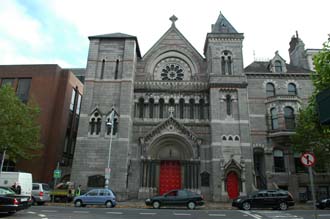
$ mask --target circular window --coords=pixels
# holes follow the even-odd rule
[[[183,69],[180,65],[176,64],[172,63],[174,64],[168,64],[165,66],[164,67],[161,72],[161,76],[162,80],[183,80],[184,74],[183,75],[184,70]]]

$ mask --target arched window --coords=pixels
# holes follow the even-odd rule
[[[164,116],[164,99],[161,98],[159,101],[159,118],[163,118]]]
[[[204,99],[201,99],[199,102],[199,119],[205,119],[204,107],[205,103]]]
[[[231,115],[232,113],[232,103],[231,96],[230,95],[226,95],[226,109],[227,115]]]
[[[275,88],[274,84],[270,83],[267,83],[266,88],[266,96],[268,97],[275,96]]]
[[[144,118],[144,100],[145,99],[141,98],[139,100],[139,118]]]
[[[288,86],[288,94],[291,95],[297,95],[297,91],[296,86],[294,83],[289,83]]]
[[[180,110],[179,114],[179,118],[182,119],[184,118],[184,107],[185,103],[184,99],[181,98],[179,102],[179,110]]]
[[[100,133],[101,129],[101,124],[102,118],[99,112],[97,111],[95,111],[91,116],[89,122],[89,133],[92,135],[98,135]]]
[[[284,110],[285,125],[286,129],[289,129],[290,130],[295,128],[295,121],[294,110],[290,107],[285,107]]]
[[[103,58],[101,66],[101,74],[100,78],[103,79],[104,77],[104,71],[105,65],[105,61]]]
[[[271,114],[271,128],[272,130],[277,129],[278,129],[278,114],[276,108],[273,108],[270,110]]]
[[[119,65],[119,61],[117,58],[116,62],[115,71],[114,79],[118,79],[118,71]]]
[[[153,118],[154,116],[154,100],[155,99],[151,98],[149,100],[149,118]]]
[[[221,70],[223,75],[231,75],[232,73],[232,57],[230,52],[229,51],[225,51],[222,53],[221,60]]]
[[[194,99],[190,99],[189,104],[189,117],[190,119],[194,119],[194,114],[195,100]]]
[[[113,120],[113,124],[111,124],[111,121],[110,114],[109,114],[106,119],[107,123],[106,121],[106,128],[107,132],[106,130],[107,135],[110,135],[111,131],[112,127],[113,129],[113,133],[111,134],[115,135],[117,133],[118,127],[118,119],[117,115],[115,115]]]
[[[282,150],[276,149],[273,151],[274,163],[274,171],[277,172],[285,172],[285,171],[284,154]]]
[[[282,65],[281,61],[277,60],[276,62],[275,60],[275,72],[282,72],[283,70],[282,69]]]

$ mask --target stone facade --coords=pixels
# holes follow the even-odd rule
[[[136,37],[120,33],[109,34],[89,37],[90,43],[79,129],[72,171],[71,180],[85,187],[104,186],[104,179],[111,145],[110,162],[111,171],[110,186],[118,195],[118,199],[144,198],[161,193],[171,188],[185,188],[202,193],[208,200],[225,201],[261,188],[286,188],[293,192],[296,200],[299,196],[300,179],[306,177],[305,173],[298,176],[294,168],[294,157],[290,149],[289,136],[293,133],[295,119],[298,111],[306,102],[313,89],[309,76],[311,71],[298,66],[287,64],[277,52],[270,62],[254,62],[244,69],[243,65],[242,44],[244,36],[235,29],[221,13],[206,38],[203,57],[175,27],[176,16],[171,16],[172,26],[142,58]],[[112,110],[116,111],[114,132],[111,138],[111,127],[105,124],[110,121],[110,114]]]

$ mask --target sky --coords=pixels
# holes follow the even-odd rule
[[[88,36],[120,32],[137,37],[142,56],[154,45],[171,26],[169,18],[174,14],[177,18],[176,27],[203,57],[203,49],[207,32],[211,32],[211,25],[215,23],[221,12],[239,33],[244,33],[243,49],[244,67],[250,64],[255,60],[267,60],[274,57],[276,50],[289,63],[288,47],[290,39],[298,31],[299,36],[305,44],[305,48],[315,49],[322,48],[322,44],[327,40],[330,33],[330,0],[279,0],[275,1],[269,0],[131,0],[0,0],[0,65],[23,64],[57,64],[64,68],[86,68],[89,43]]]

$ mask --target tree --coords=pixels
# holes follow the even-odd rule
[[[0,154],[6,149],[6,154],[14,161],[22,158],[26,159],[30,159],[35,156],[38,155],[38,151],[41,147],[40,140],[40,127],[37,120],[40,112],[39,108],[31,101],[27,104],[22,103],[15,93],[11,86],[5,85],[0,88]]]
[[[316,96],[319,92],[330,88],[330,37],[327,42],[323,44],[323,48],[314,58],[315,72],[311,76],[315,90],[309,100],[307,107],[301,110],[298,119],[296,130],[296,134],[292,136],[292,140],[294,144],[294,150],[300,152],[311,151],[315,154],[317,159],[316,166],[317,171],[326,167],[330,166],[330,126],[320,124],[318,114],[317,104],[316,100]]]

